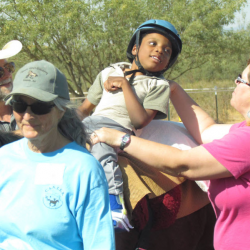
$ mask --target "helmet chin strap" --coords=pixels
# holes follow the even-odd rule
[[[135,42],[136,48],[136,57],[135,55],[134,60],[138,68],[139,69],[135,70],[126,71],[124,75],[126,76],[132,74],[132,75],[129,80],[129,82],[131,85],[135,77],[135,74],[138,72],[140,72],[146,75],[147,75],[147,72],[146,71],[142,66],[139,61],[138,54],[139,48],[139,44],[140,32],[139,30],[136,34],[136,38]]]
[[[142,70],[138,69],[137,70],[133,70],[127,71],[123,74],[126,76],[132,74],[132,75],[129,80],[129,82],[131,85],[135,77],[135,74],[138,72],[142,72],[144,75],[144,72]]]
[[[139,69],[127,71],[123,74],[126,76],[132,74],[132,75],[129,80],[129,82],[131,85],[135,77],[135,74],[138,72],[140,72],[147,76],[157,76],[157,77],[163,74],[166,70],[165,68],[163,71],[155,72],[151,72],[144,69],[139,60],[138,55],[136,55],[134,60],[138,68]]]

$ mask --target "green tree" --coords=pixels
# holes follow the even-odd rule
[[[224,48],[223,53],[219,53],[216,55],[214,60],[210,60],[205,64],[198,68],[188,72],[177,80],[185,87],[186,83],[190,86],[203,87],[204,82],[206,83],[206,87],[214,87],[215,82],[220,82],[220,86],[226,87],[230,87],[234,86],[234,80],[242,71],[250,61],[250,39],[249,41],[250,33],[250,24],[247,24],[245,29],[243,24],[241,27],[236,30],[227,30],[225,33],[223,43]]]
[[[138,25],[151,18],[164,19],[170,21],[180,33],[183,43],[183,51],[176,64],[166,73],[166,77],[174,79],[208,62],[213,62],[222,57],[227,53],[234,53],[235,47],[227,42],[228,37],[234,36],[223,30],[223,26],[233,20],[234,12],[239,9],[246,0],[168,0],[157,1],[147,0],[84,0],[5,0],[0,3],[0,44],[4,45],[8,40],[17,39],[23,43],[23,49],[19,58],[22,64],[30,60],[45,59],[53,63],[65,73],[68,79],[70,91],[74,96],[82,96],[90,87],[99,71],[111,63],[126,60],[126,49],[130,38]],[[244,45],[237,49],[243,54]]]

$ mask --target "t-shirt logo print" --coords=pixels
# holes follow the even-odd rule
[[[52,209],[56,209],[62,206],[63,203],[62,198],[63,193],[61,189],[57,187],[53,186],[53,187],[46,188],[43,199],[43,202],[46,207]]]
[[[33,78],[37,77],[39,76],[35,73],[31,71],[29,71],[27,76],[26,77],[26,78],[35,79]]]

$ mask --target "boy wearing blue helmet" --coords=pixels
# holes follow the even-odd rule
[[[88,129],[90,134],[94,131],[102,127],[114,128],[127,133],[122,140],[120,147],[121,151],[129,144],[131,135],[135,129],[139,129],[145,126],[153,119],[161,119],[166,118],[169,95],[169,83],[163,76],[164,72],[173,65],[182,49],[182,43],[178,33],[172,24],[163,20],[148,20],[138,27],[132,37],[127,49],[127,56],[131,63],[119,63],[113,64],[99,73],[95,81],[89,90],[87,98],[79,108],[79,110],[83,118],[89,115],[92,110],[96,107],[95,111],[91,116],[84,119],[83,122]],[[110,201],[114,226],[118,230],[129,230],[130,225],[126,215],[126,211],[123,200],[123,187],[122,174],[117,162],[117,151],[105,144],[94,144],[90,152],[99,160],[103,167],[109,184]]]

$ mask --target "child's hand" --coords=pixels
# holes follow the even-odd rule
[[[119,89],[122,89],[123,85],[128,83],[127,79],[125,77],[115,76],[109,76],[107,80],[104,83],[104,87],[107,92],[110,92],[115,91]]]

